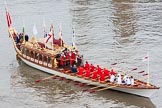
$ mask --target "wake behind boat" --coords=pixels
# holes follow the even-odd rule
[[[30,40],[29,38],[30,37],[23,32],[21,33],[17,33],[16,29],[12,26],[12,21],[9,13],[7,9],[6,7],[6,14],[8,26],[8,31],[17,55],[23,62],[32,67],[53,75],[76,81],[90,85],[96,86],[90,89],[95,89],[96,91],[100,91],[108,89],[111,89],[124,92],[127,93],[138,95],[138,96],[149,97],[159,89],[160,88],[156,86],[149,83],[150,82],[145,82],[141,80],[135,79],[131,76],[115,72],[113,69],[111,71],[105,68],[102,69],[98,64],[98,66],[94,66],[89,64],[87,60],[85,64],[83,62],[83,57],[79,52],[75,46],[74,41],[72,46],[68,45],[63,41],[61,27],[60,28],[60,38],[55,40],[53,24],[52,26],[51,24],[50,33],[45,33],[46,35],[45,37],[41,39],[37,39],[33,36]],[[33,30],[34,34],[38,34],[37,33],[35,26],[34,25]],[[49,78],[45,78],[44,80],[48,79]],[[53,76],[49,77],[52,78]]]

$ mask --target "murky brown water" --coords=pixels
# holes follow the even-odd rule
[[[23,19],[25,23],[25,30],[31,37],[33,25],[35,22],[38,32],[40,33],[39,37],[43,36],[42,26],[43,24],[43,18],[45,18],[48,29],[52,21],[55,26],[55,31],[58,35],[59,24],[62,23],[63,37],[68,44],[71,44],[72,30],[72,25],[75,25],[76,39],[76,43],[81,53],[84,54],[84,58],[95,65],[100,64],[101,66],[110,68],[112,63],[118,63],[114,68],[134,75],[139,78],[143,79],[142,75],[137,73],[142,70],[147,71],[146,63],[141,61],[141,58],[145,56],[149,50],[150,56],[150,61],[151,83],[152,83],[158,86],[162,86],[162,74],[161,76],[162,68],[161,69],[162,61],[162,48],[161,50],[162,42],[162,0],[82,0],[16,0],[12,1],[6,0],[12,19],[14,26],[18,29],[18,33],[22,31]],[[118,92],[108,90],[96,93],[81,92],[85,89],[90,87],[89,86],[81,87],[75,84],[75,82],[66,83],[68,80],[61,81],[57,79],[35,84],[35,80],[50,76],[49,75],[26,65],[16,58],[16,55],[11,42],[8,37],[4,6],[2,2],[0,4],[0,11],[1,15],[0,20],[0,56],[1,63],[0,64],[0,108],[50,108],[128,108],[161,108],[162,91],[161,89],[157,92],[149,99],[139,97]],[[131,72],[134,67],[138,67],[138,70]]]

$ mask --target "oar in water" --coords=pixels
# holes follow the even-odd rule
[[[81,87],[87,86],[87,84],[85,83],[81,83],[80,86]]]
[[[113,85],[115,86],[111,86],[100,89],[99,89],[95,91],[100,91],[107,90],[108,89],[117,87],[119,85]]]
[[[49,77],[37,80],[34,82],[38,83],[42,81],[44,81],[51,78],[56,77],[56,75],[51,75],[53,76],[49,76]]]
[[[117,87],[119,85],[116,85],[107,87],[101,89],[95,90],[90,91],[90,93],[97,92],[109,89]]]
[[[94,89],[102,87],[103,86],[98,86],[94,87],[90,88],[90,89]]]

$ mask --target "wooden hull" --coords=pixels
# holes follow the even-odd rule
[[[76,76],[72,76],[71,74],[66,74],[52,69],[41,66],[38,64],[34,64],[36,63],[30,62],[31,61],[25,59],[20,56],[20,58],[21,58],[23,62],[32,67],[38,69],[47,73],[55,75],[66,78],[66,79],[70,79],[74,81],[79,81],[77,82],[85,83],[89,85],[100,86],[104,87],[108,87],[112,85],[105,84],[99,83],[101,82],[96,82],[91,80],[87,80],[83,78],[80,78]],[[127,93],[136,95],[144,97],[149,97],[157,91],[159,89],[152,88],[154,89],[150,89],[138,88],[137,89],[129,87],[125,88],[126,87],[118,87],[120,86],[111,88],[113,90],[119,91]]]

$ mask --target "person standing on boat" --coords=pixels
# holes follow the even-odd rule
[[[18,49],[20,49],[21,44],[23,40],[22,41],[23,37],[21,32],[18,36],[17,34],[16,40],[16,44]]]
[[[25,35],[25,41],[27,42],[29,40],[29,36],[27,35]]]
[[[71,52],[71,57],[70,64],[73,65],[74,64],[76,59],[76,55],[74,51]]]
[[[68,49],[65,55],[66,57],[66,65],[67,67],[70,63],[70,53]]]
[[[64,63],[65,57],[63,53],[61,55],[60,62],[60,66],[63,67],[64,65]]]
[[[83,55],[78,55],[77,60],[77,65],[79,66],[83,66],[83,60],[81,59],[83,59],[82,56]]]

